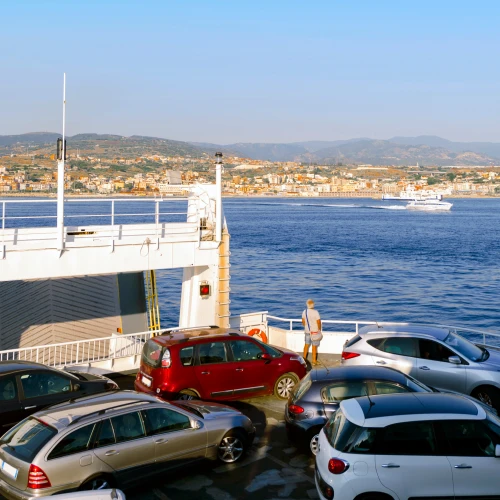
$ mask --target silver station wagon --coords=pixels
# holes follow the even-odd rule
[[[197,401],[174,404],[166,403],[153,396],[124,391],[118,391],[111,394],[84,398],[58,405],[37,413],[19,423],[0,439],[0,494],[9,499],[24,500],[82,489],[100,489],[117,486],[127,487],[155,474],[205,458],[218,459],[229,464],[240,459],[253,441],[255,430],[251,420],[236,410],[220,404]]]
[[[473,396],[500,412],[500,352],[479,346],[471,342],[452,329],[417,325],[406,325],[384,326],[370,325],[360,329],[358,334],[345,344],[342,355],[342,365],[374,365],[391,367],[410,375],[428,386],[444,391],[453,391]]]

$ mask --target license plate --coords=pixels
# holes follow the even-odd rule
[[[152,381],[144,376],[142,376],[142,382],[145,386],[150,387],[151,387],[152,383]]]
[[[18,471],[19,470],[15,468],[4,461],[0,461],[1,466],[0,467],[3,472],[14,479],[17,479]]]

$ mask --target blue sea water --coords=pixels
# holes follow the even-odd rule
[[[306,299],[313,298],[324,319],[381,321],[433,322],[458,325],[500,332],[500,199],[455,199],[450,213],[417,212],[404,210],[404,204],[356,198],[344,199],[334,198],[296,199],[274,198],[224,198],[224,210],[231,236],[231,310],[233,314],[266,310],[272,315],[291,318],[299,318]],[[158,271],[158,283],[163,326],[178,324],[181,277],[180,270]],[[85,205],[77,202],[67,203],[66,213],[102,213],[109,208],[109,200]],[[186,201],[172,201],[162,207],[162,211],[181,214],[162,216],[165,221],[185,220]],[[119,213],[152,212],[152,203],[145,201],[117,203],[116,208]],[[95,223],[109,223],[109,218],[69,219],[76,225]],[[38,204],[36,214],[55,215],[55,205]],[[118,222],[152,221],[150,216],[132,218],[123,215]],[[31,220],[32,225],[54,225],[53,219]],[[32,204],[30,209],[18,208],[15,215],[34,213]],[[17,219],[8,223],[17,225]]]

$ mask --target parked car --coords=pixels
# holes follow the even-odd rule
[[[240,459],[253,441],[255,429],[250,419],[234,409],[217,403],[185,402],[176,406],[149,395],[128,391],[115,391],[110,393],[93,396],[50,407],[27,418],[7,432],[0,440],[0,494],[9,499],[28,499],[81,489],[103,489],[111,487],[128,487],[154,475],[204,459],[218,459],[226,463],[233,463]]]
[[[140,368],[135,381],[135,387],[137,391],[158,395],[166,400],[199,398],[207,400],[230,400],[274,393],[279,399],[288,399],[294,386],[306,373],[306,364],[303,358],[295,352],[265,344],[238,331],[210,327],[177,331],[152,338],[146,342],[142,354]]]
[[[342,402],[339,409],[320,433],[318,453],[316,457],[316,486],[321,499],[364,500],[404,500],[420,498],[476,498],[499,498],[500,486],[499,462],[500,454],[500,419],[471,400],[460,395],[416,393],[381,395],[350,399]]]
[[[0,431],[2,435],[6,430],[33,413],[47,406],[83,396],[118,389],[118,385],[106,377],[82,372],[64,371],[55,369],[42,364],[24,361],[2,361],[0,365]]]
[[[449,390],[471,395],[500,412],[500,352],[478,346],[458,334],[452,329],[413,325],[383,326],[371,325],[360,329],[358,334],[345,344],[342,355],[342,365],[378,365],[392,367],[410,375],[427,385],[444,390]]]

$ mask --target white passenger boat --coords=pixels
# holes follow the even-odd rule
[[[414,199],[409,202],[406,207],[407,210],[436,211],[450,211],[453,204],[448,202],[442,201],[435,199],[427,199],[421,200]]]

